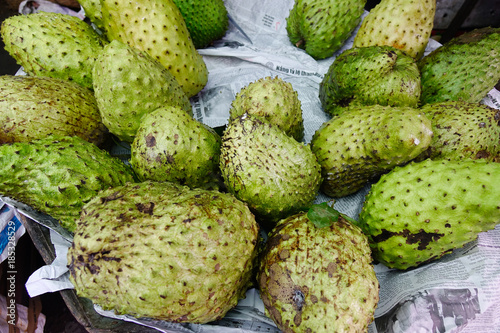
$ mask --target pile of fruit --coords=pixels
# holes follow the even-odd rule
[[[383,0],[361,21],[365,1],[296,0],[286,23],[290,42],[317,60],[332,57],[359,25],[353,46],[334,59],[317,90],[323,111],[330,116],[307,144],[303,139],[304,129],[301,104],[294,86],[280,78],[264,77],[243,87],[231,104],[227,127],[221,134],[193,118],[190,100],[206,86],[209,72],[198,50],[225,36],[229,17],[223,1],[203,0],[80,0],[91,23],[64,14],[42,13],[12,16],[3,22],[0,33],[7,50],[28,75],[0,77],[0,194],[25,203],[55,218],[75,236],[67,257],[71,279],[79,295],[117,313],[176,322],[206,323],[223,318],[252,285],[259,288],[268,316],[285,332],[365,331],[371,322],[378,300],[378,284],[373,265],[378,262],[402,271],[433,261],[475,239],[480,232],[494,228],[500,221],[500,111],[479,103],[500,79],[500,29],[484,28],[462,34],[423,58],[423,53],[431,34],[436,4],[433,0],[401,1]],[[327,203],[313,204],[320,192],[334,199],[355,193],[372,183],[357,221],[335,210]],[[131,144],[130,159],[124,163],[106,150],[110,138]]]

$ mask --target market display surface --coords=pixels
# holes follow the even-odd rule
[[[0,76],[0,199],[49,229],[57,258],[33,274],[25,285],[31,296],[70,288],[92,301],[98,314],[164,332],[455,332],[491,332],[498,329],[500,258],[500,136],[500,94],[494,87],[500,79],[500,29],[476,29],[441,45],[430,38],[436,4],[432,1],[383,1],[370,12],[363,11],[365,2],[294,0],[248,2],[234,1],[95,1],[80,1],[86,21],[68,14],[43,12],[25,14],[6,19],[0,31],[7,50],[22,66],[17,76]]]

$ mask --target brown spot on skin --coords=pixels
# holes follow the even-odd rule
[[[327,267],[327,270],[329,278],[331,278],[335,275],[337,268],[337,264],[333,262],[330,262]]]
[[[406,244],[419,244],[417,249],[422,250],[426,249],[428,245],[433,242],[438,240],[445,235],[441,233],[432,233],[421,230],[416,233],[411,233],[407,228],[399,232],[392,232],[384,229],[381,234],[373,237],[373,240],[378,243],[386,240],[394,236],[402,236],[406,238]]]
[[[144,214],[153,215],[153,212],[155,204],[152,202],[150,202],[145,204],[143,203],[136,203],[136,206],[137,210]]]
[[[145,137],[146,145],[148,147],[154,147],[156,144],[156,140],[154,136],[150,133]]]

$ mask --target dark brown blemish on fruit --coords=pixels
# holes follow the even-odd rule
[[[413,233],[407,229],[405,229],[399,232],[394,232],[383,229],[381,234],[377,235],[373,237],[374,241],[378,243],[386,240],[394,236],[402,236],[406,238],[406,244],[418,244],[418,250],[422,250],[426,249],[428,245],[432,242],[438,241],[438,240],[445,235],[442,233],[437,233],[427,232],[421,229],[418,233]]]

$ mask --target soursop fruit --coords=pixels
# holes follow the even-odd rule
[[[94,81],[94,93],[103,122],[110,131],[123,141],[132,142],[136,132],[144,115],[162,106],[177,106],[192,116],[192,108],[189,99],[171,73],[147,53],[137,49],[117,40],[112,40],[104,49],[98,57],[93,69]]]
[[[420,73],[416,61],[401,51],[390,46],[370,46],[348,49],[341,53],[332,63],[320,84],[319,97],[324,111],[331,115],[338,115],[345,107],[353,105],[357,106],[378,104],[382,105],[418,107],[421,94]]]
[[[309,146],[290,137],[276,126],[253,115],[245,114],[231,121],[223,134],[220,161],[220,168],[223,180],[229,192],[233,194],[239,199],[247,203],[256,216],[263,227],[269,229],[274,225],[276,221],[310,206],[318,193],[321,182],[321,168]]]
[[[426,151],[418,157],[422,160],[427,158],[436,159],[449,159],[458,160],[467,158],[476,159],[484,159],[490,161],[500,161],[500,110],[495,109],[480,103],[471,103],[456,101],[447,101],[449,102],[432,103],[424,105],[419,109],[431,120],[434,136],[430,145]]]
[[[45,76],[71,80],[78,83],[87,88],[92,89],[93,85],[92,69],[96,58],[107,43],[106,39],[93,30],[91,26],[74,16],[66,14],[47,12],[39,12],[31,14],[11,16],[4,20],[0,29],[0,33],[5,44],[5,49],[29,75]]]
[[[401,50],[410,56],[416,59],[420,59],[424,53],[426,47],[428,43],[433,28],[436,9],[436,0],[382,0],[374,7],[364,19],[357,32],[353,42],[353,47],[361,47],[383,45],[391,46]]]
[[[398,165],[402,165],[417,157],[428,148],[433,137],[431,121],[419,110],[408,107],[393,107],[374,105],[370,106],[352,107],[347,111],[325,122],[315,133],[311,141],[311,149],[317,158],[322,170],[323,181],[321,187],[322,192],[331,197],[342,197],[356,192],[362,188],[370,181],[389,171]]]
[[[133,171],[119,159],[111,156],[108,152],[76,136],[48,136],[47,138],[35,140],[28,142],[19,142],[0,145],[0,184],[0,194],[19,201],[53,217],[60,222],[61,226],[73,233],[80,214],[82,206],[89,201],[101,190],[113,186],[122,185],[128,182],[135,182]]]
[[[188,97],[196,95],[206,84],[208,80],[208,70],[202,57],[195,48],[183,17],[173,0],[146,0],[141,2],[124,0],[101,0],[101,8],[105,33],[109,40],[118,40],[149,54],[171,72]]]
[[[450,101],[461,101],[475,103],[480,102],[486,95],[500,81],[500,28],[493,28],[487,27],[470,31],[454,38],[421,59],[418,64],[421,75],[422,91],[421,100],[422,104]]]
[[[44,138],[50,135],[61,135],[78,136],[101,147],[109,132],[102,122],[95,98],[92,91],[74,82],[68,80],[41,76],[25,76],[3,75],[0,79],[0,143],[25,142]]]
[[[277,77],[265,77],[250,83],[239,91],[232,102],[230,110],[229,122],[246,113],[251,114],[262,118],[273,124],[298,141],[302,140],[304,134],[304,130],[301,103],[298,97],[298,93],[293,88],[291,84],[276,76]]]
[[[88,298],[106,310],[112,310],[116,313],[176,322],[204,323],[220,319],[243,298],[250,284],[256,256],[258,224],[246,205],[229,194],[185,187],[174,183],[146,181],[138,184],[128,184],[102,191],[91,201],[84,206],[68,256],[70,278],[79,296]]]
[[[177,107],[161,107],[143,117],[135,138],[131,146],[131,157],[130,162],[139,179],[144,180],[169,181],[193,187],[208,187],[217,185],[219,171],[219,159],[221,144],[221,138],[214,130],[190,116],[183,110]]]
[[[226,33],[229,27],[229,19],[227,9],[225,6],[224,0],[173,0],[176,5],[179,9],[184,19],[195,48],[200,49],[208,46],[215,41],[221,39]]]
[[[84,9],[84,13],[85,15],[98,29],[103,30],[104,27],[103,24],[101,5],[101,1],[99,0],[78,0],[78,2],[83,9]]]
[[[266,247],[260,260],[260,267],[257,278],[261,296],[267,314],[283,332],[365,332],[374,317],[374,312],[379,299],[379,285],[372,263],[371,253],[367,238],[358,227],[353,224],[350,218],[336,211],[325,204],[314,205],[308,213],[302,212],[279,221],[276,227],[270,232]]]
[[[295,0],[294,4],[286,20],[286,26],[287,32],[290,42],[300,49],[304,49],[306,53],[318,60],[330,57],[341,48],[344,43],[351,35],[361,20],[366,0],[337,0],[333,1],[327,0]]]
[[[365,200],[359,218],[359,225],[368,236],[375,259],[389,267],[404,270],[433,261],[454,250],[476,239],[479,233],[493,228],[500,222],[500,207],[499,203],[500,193],[500,164],[483,160],[463,160],[457,161],[428,159],[421,162],[413,162],[402,167],[397,167],[387,174],[383,175],[377,183],[373,185]]]

